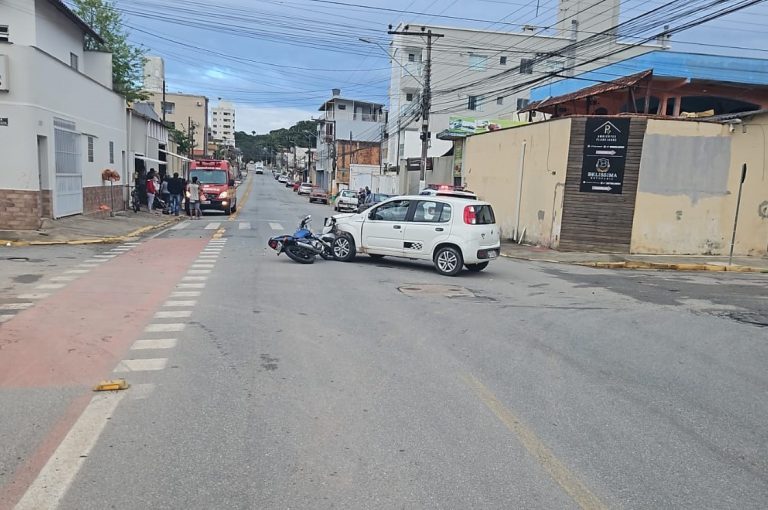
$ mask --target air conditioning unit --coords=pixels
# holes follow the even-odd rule
[[[201,101],[197,101],[197,106],[202,106],[202,102]]]
[[[9,77],[9,61],[7,55],[0,55],[0,91],[9,91],[10,82]]]

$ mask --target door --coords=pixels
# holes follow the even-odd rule
[[[45,136],[37,135],[38,170],[39,190],[39,213],[41,217],[51,217],[50,197],[45,194],[43,190],[50,189],[49,182],[48,147],[48,138]]]
[[[367,216],[362,229],[362,242],[364,249],[368,252],[380,254],[403,255],[403,239],[406,220],[412,202],[408,200],[391,200],[371,209]]]
[[[55,167],[55,178],[53,200],[53,217],[57,218],[70,215],[83,213],[83,184],[82,180],[81,139],[80,135],[76,130],[76,123],[60,119],[54,119]]]
[[[449,237],[451,229],[452,208],[450,204],[434,200],[420,200],[415,205],[411,221],[406,223],[403,243],[404,255],[427,259],[431,259],[435,246]]]

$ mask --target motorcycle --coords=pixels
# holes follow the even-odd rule
[[[278,256],[283,253],[296,262],[306,264],[312,264],[315,260],[316,256],[320,255],[325,260],[334,260],[332,244],[335,239],[335,235],[329,232],[318,235],[313,233],[310,228],[311,219],[311,215],[307,215],[302,220],[296,232],[292,235],[285,235],[275,236],[269,239],[268,246],[278,252]]]

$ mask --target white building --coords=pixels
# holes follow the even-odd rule
[[[235,141],[236,119],[234,103],[220,100],[218,106],[212,109],[212,118],[211,125],[213,140],[228,146],[235,147]]]
[[[100,37],[60,0],[4,0],[0,4],[0,23],[3,29],[0,41],[0,152],[3,156],[3,170],[0,174],[0,229],[38,228],[42,218],[56,218],[74,214],[96,212],[111,204],[109,183],[102,181],[102,172],[106,169],[116,170],[121,176],[120,184],[127,183],[126,148],[125,99],[112,90],[112,59],[109,53],[83,50],[85,34],[100,42]],[[116,186],[117,199],[122,200],[121,188]]]
[[[143,71],[143,89],[149,92],[162,92],[163,90],[165,80],[164,65],[164,61],[162,57],[156,56],[146,56]]]
[[[609,30],[619,23],[619,0],[560,0],[557,29],[552,35],[539,35],[541,31],[538,27],[523,27],[519,33],[500,32],[426,25],[423,29],[444,36],[433,40],[431,84],[432,93],[429,124],[430,138],[429,157],[442,156],[451,149],[452,143],[437,139],[435,135],[448,128],[451,116],[478,119],[516,119],[515,111],[527,105],[531,88],[543,83],[527,86],[526,82],[549,76],[561,70],[563,75],[573,75],[605,65],[606,59],[585,65],[583,55],[566,47],[597,33]],[[388,142],[386,160],[390,166],[406,158],[415,158],[421,155],[419,112],[426,54],[426,37],[394,35],[390,47],[390,53],[393,57],[389,94]],[[616,62],[659,48],[659,46],[632,47],[609,35],[599,50],[603,52],[620,50],[607,61]],[[396,30],[422,31],[422,25],[401,25]]]
[[[380,143],[384,132],[386,116],[383,104],[360,100],[341,98],[341,89],[333,89],[331,98],[323,103],[319,108],[321,114],[319,118],[316,148],[317,148],[316,159],[314,167],[316,174],[316,184],[327,190],[334,178],[333,174],[335,158],[340,157],[343,151],[339,149],[338,142],[342,141]]]

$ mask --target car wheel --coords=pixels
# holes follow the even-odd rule
[[[353,237],[349,234],[345,233],[339,235],[333,242],[333,253],[335,258],[340,261],[347,262],[353,260],[356,254],[355,243]]]
[[[225,212],[226,215],[231,215],[233,211],[231,207],[227,207],[224,212]]]
[[[488,261],[485,262],[473,264],[466,264],[467,269],[472,272],[479,272],[483,270],[489,265]]]
[[[233,213],[237,211],[237,203],[235,202],[231,209]]]
[[[434,263],[437,270],[440,274],[447,276],[455,276],[460,273],[463,265],[463,259],[461,253],[455,248],[451,246],[445,246],[437,250],[434,257]]]

